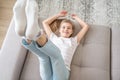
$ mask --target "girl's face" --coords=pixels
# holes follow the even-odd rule
[[[61,38],[62,37],[68,38],[72,35],[73,31],[72,24],[71,24],[67,22],[63,22],[61,25],[59,30]]]

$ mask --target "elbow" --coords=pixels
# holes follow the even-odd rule
[[[89,29],[89,25],[87,25],[86,28],[87,32]]]
[[[43,23],[41,24],[47,24],[47,21],[45,20],[41,22]]]
[[[89,29],[89,25],[86,25],[87,29]]]
[[[41,23],[44,24],[49,25],[49,22],[46,20],[45,20]]]
[[[87,31],[89,29],[89,25],[86,24],[84,27]]]

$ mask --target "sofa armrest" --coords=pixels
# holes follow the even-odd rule
[[[22,47],[20,41],[21,43],[21,39],[20,37],[16,35],[14,28],[15,27],[13,18],[12,20],[8,30],[4,41],[2,47],[0,51],[0,79],[3,80],[19,80],[20,73],[23,65],[24,64],[24,60],[26,56],[27,51],[26,49]]]

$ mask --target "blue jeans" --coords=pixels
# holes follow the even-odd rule
[[[35,41],[32,41],[31,44],[28,44],[23,38],[22,42],[23,46],[28,49],[32,52],[36,54],[38,56],[40,64],[40,72],[42,80],[68,80],[69,78],[69,71],[66,67],[63,59],[59,49],[49,40],[48,41],[43,47],[39,47]]]

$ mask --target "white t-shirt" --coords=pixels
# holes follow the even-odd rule
[[[59,37],[53,33],[51,33],[50,36],[50,40],[60,49],[61,53],[62,56],[65,63],[67,69],[70,70],[70,67],[73,55],[78,45],[77,41],[77,37],[73,37],[69,38]]]

